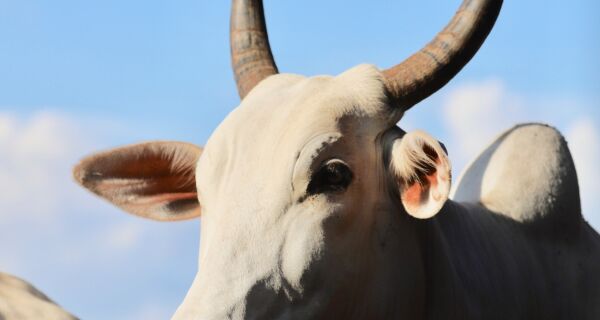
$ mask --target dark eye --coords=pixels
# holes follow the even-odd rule
[[[327,161],[320,167],[318,171],[314,173],[308,186],[307,190],[309,194],[314,194],[326,192],[338,192],[343,191],[348,187],[352,180],[353,176],[349,168],[343,161],[337,159],[333,159]]]

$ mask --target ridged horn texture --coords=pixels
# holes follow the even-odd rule
[[[265,78],[278,72],[277,68],[270,49],[263,10],[263,5],[261,0],[233,0],[231,13],[230,30],[231,60],[239,95],[243,99],[252,88]]]
[[[502,6],[503,0],[464,0],[451,21],[430,43],[401,63],[384,71],[386,87],[395,105],[406,110],[437,91],[455,76],[473,57],[485,40],[494,25]],[[249,91],[263,79],[278,72],[269,44],[262,4],[262,0],[233,0],[231,15],[230,36],[232,64],[240,97],[244,98]]]
[[[434,39],[418,52],[414,54],[398,65],[384,71],[386,86],[390,96],[397,106],[406,110],[437,91],[455,76],[470,60],[478,50],[493,27],[502,6],[502,0],[464,0],[462,4],[450,22]]]

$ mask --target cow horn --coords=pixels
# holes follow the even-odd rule
[[[401,63],[384,71],[386,87],[391,97],[398,107],[406,110],[438,90],[457,74],[475,54],[491,30],[501,9],[503,0],[464,0],[458,11],[448,25],[427,45]],[[262,2],[261,0],[233,0],[230,30],[231,58],[239,94],[241,99],[259,82],[270,75],[278,73],[270,48],[267,34]]]
[[[455,76],[468,62],[474,55],[480,47],[493,27],[502,6],[502,0],[464,0],[462,4],[448,25],[430,42],[423,48],[398,65],[384,71],[386,87],[391,97],[399,108],[406,110],[437,91]]]
[[[262,80],[271,75],[278,73],[277,68],[270,49],[264,16],[262,0],[233,0],[231,13],[230,28],[231,59],[239,95],[243,99],[250,90]]]

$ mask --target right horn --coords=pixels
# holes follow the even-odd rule
[[[499,14],[503,0],[464,0],[462,4],[450,22],[434,39],[418,52],[414,54],[399,64],[384,71],[386,87],[394,103],[400,108],[407,110],[422,100],[434,93],[442,87],[450,80],[465,66],[478,50],[491,30]]]

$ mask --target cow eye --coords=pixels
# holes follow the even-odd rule
[[[307,189],[309,194],[314,194],[326,192],[337,192],[344,191],[352,181],[353,175],[350,169],[343,161],[336,159],[332,159],[323,163],[319,169],[313,175]]]

